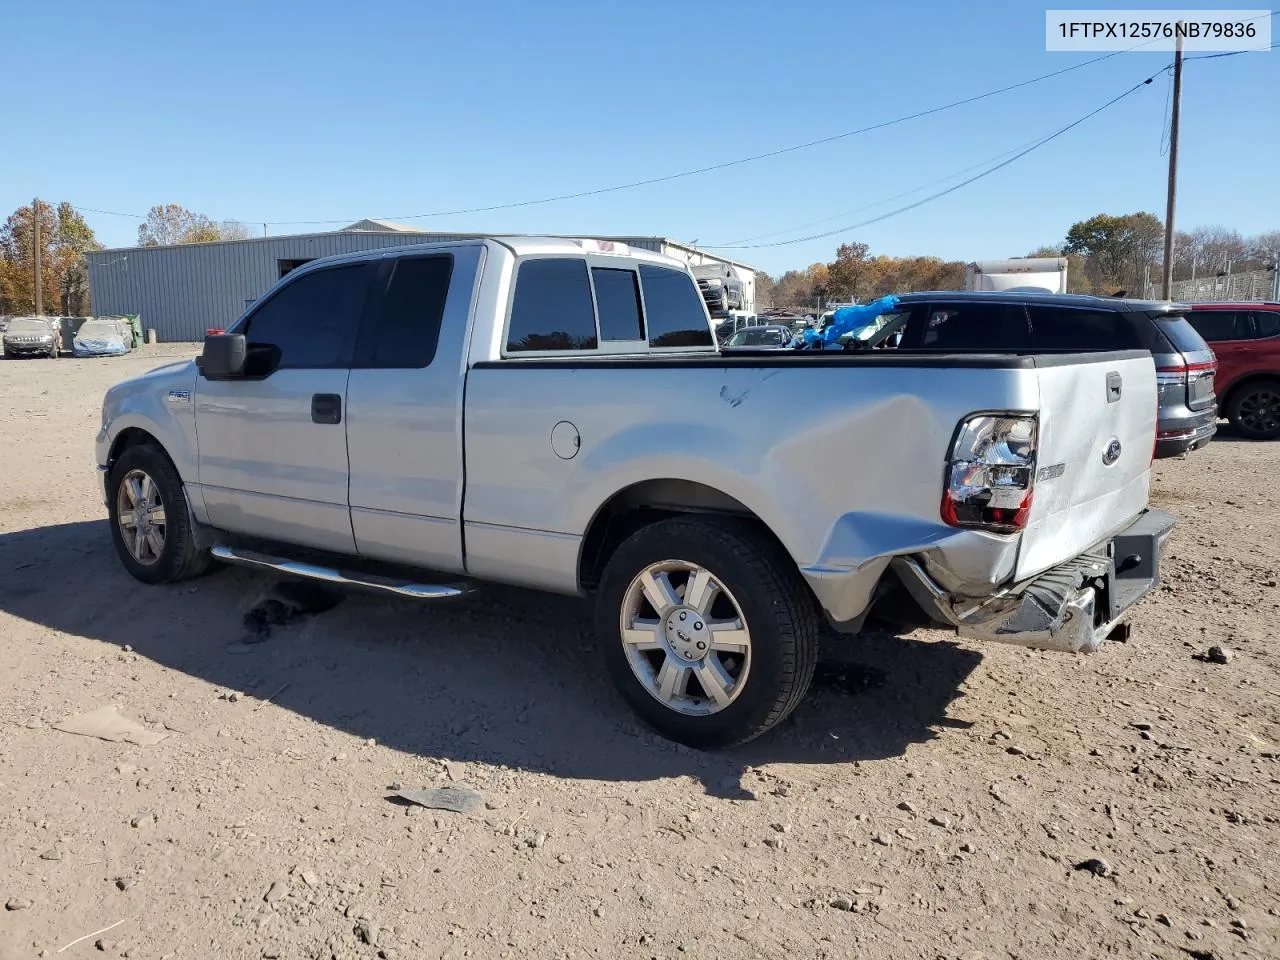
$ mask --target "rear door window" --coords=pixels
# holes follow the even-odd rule
[[[527,260],[520,264],[517,275],[506,346],[507,352],[594,350],[598,344],[591,284],[585,260],[578,258],[542,258]]]
[[[1251,333],[1249,312],[1245,310],[1196,310],[1189,314],[1187,320],[1208,343],[1250,339]]]
[[[634,271],[627,269],[597,268],[592,267],[591,272],[594,286],[599,319],[600,339],[604,341],[641,341],[645,339],[638,278]]]
[[[649,343],[651,347],[700,347],[713,345],[713,339],[704,304],[697,287],[688,275],[676,270],[643,264],[639,268],[648,328]]]
[[[1090,351],[1143,349],[1144,347],[1127,314],[1114,311],[1093,311],[1031,304],[1027,307],[1032,333],[1032,345],[1035,350]]]
[[[949,302],[928,303],[917,314],[913,309],[913,322],[917,328],[908,346],[934,350],[948,350],[962,352],[989,351],[1022,351],[1030,349],[1030,333],[1025,311],[1019,304]]]
[[[1267,338],[1280,335],[1280,311],[1253,311],[1255,335],[1259,338]]]
[[[436,352],[453,266],[452,254],[422,257],[407,257],[396,260],[380,304],[371,347],[367,345],[366,335],[362,333],[360,355],[374,368],[423,368],[429,366]]]

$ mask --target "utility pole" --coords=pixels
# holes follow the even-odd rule
[[[42,302],[41,269],[40,205],[40,201],[36,197],[32,204],[33,234],[34,290],[34,302],[35,312],[37,316],[43,315]]]
[[[1170,144],[1165,233],[1162,297],[1165,301],[1170,300],[1173,269],[1176,195],[1177,163],[1179,140],[1183,58],[1183,21],[1178,21],[1176,25],[1175,53],[1173,68],[1173,84],[1170,129]]]

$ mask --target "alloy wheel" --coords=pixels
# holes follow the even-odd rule
[[[648,566],[633,579],[624,595],[620,617],[621,639],[630,668],[649,694],[670,709],[686,716],[702,716],[718,713],[733,703],[745,687],[751,664],[751,637],[742,609],[727,587],[710,571],[692,562],[668,560]]]
[[[144,470],[134,468],[122,478],[117,493],[117,520],[124,545],[134,560],[145,566],[151,566],[159,560],[165,545],[165,507],[156,483]]]
[[[1252,391],[1242,397],[1239,406],[1239,422],[1246,432],[1260,435],[1274,432],[1280,428],[1280,394],[1270,388],[1261,388]]]

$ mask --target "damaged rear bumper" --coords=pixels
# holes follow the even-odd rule
[[[1164,511],[1148,510],[1127,528],[1099,547],[989,598],[977,602],[952,597],[931,579],[919,562],[911,557],[894,558],[893,567],[916,602],[934,618],[955,628],[961,637],[1067,652],[1093,652],[1123,621],[1130,608],[1158,584],[1160,553],[1173,525],[1173,517]]]

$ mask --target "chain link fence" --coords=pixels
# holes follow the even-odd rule
[[[1280,301],[1280,273],[1276,269],[1247,271],[1235,274],[1174,281],[1171,285],[1171,299],[1182,302],[1227,301]]]

